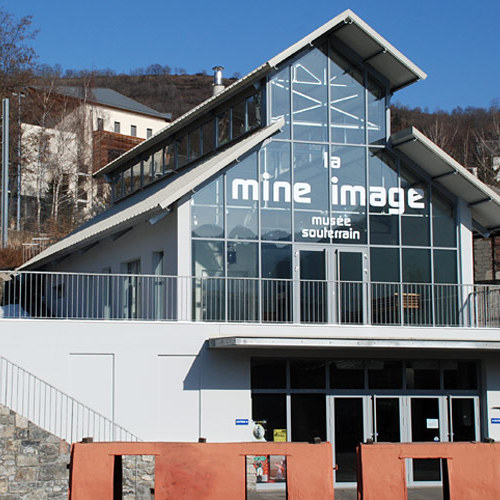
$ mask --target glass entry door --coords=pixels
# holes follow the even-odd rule
[[[366,254],[363,250],[343,249],[337,250],[337,269],[338,291],[338,317],[342,324],[362,324],[366,322],[366,293],[365,276],[367,276],[367,258]]]

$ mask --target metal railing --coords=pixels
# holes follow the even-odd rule
[[[482,328],[500,328],[500,286],[488,285],[358,282],[336,281],[210,277],[190,277],[120,274],[92,274],[49,272],[5,272],[0,272],[0,317],[100,320],[181,321],[249,322],[262,323],[307,323],[469,327]]]
[[[70,443],[81,441],[85,437],[93,437],[94,441],[140,441],[137,437],[110,419],[95,411],[10,361],[0,356],[0,403],[19,414],[43,429]]]

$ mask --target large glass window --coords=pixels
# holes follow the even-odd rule
[[[285,125],[279,137],[281,139],[290,139],[290,74],[290,68],[286,65],[282,70],[276,73],[271,80],[271,121],[275,121],[281,117],[285,117]]]
[[[192,235],[196,237],[209,238],[221,238],[224,234],[224,195],[223,178],[219,177],[207,185],[194,194],[191,201],[192,205],[191,209],[192,213]]]
[[[327,59],[322,49],[312,49],[292,65],[292,101],[293,135],[295,140],[316,141],[327,141],[327,135]]]

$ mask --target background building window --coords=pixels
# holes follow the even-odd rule
[[[104,128],[104,123],[103,118],[97,118],[97,130],[103,130]]]
[[[137,135],[137,129],[136,125],[131,125],[131,136],[136,137]]]
[[[114,123],[114,132],[119,134],[120,132],[120,122],[116,121]]]
[[[153,133],[153,132],[151,128],[147,128],[146,133],[147,138],[148,138],[152,137]]]

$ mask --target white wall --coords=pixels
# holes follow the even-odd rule
[[[483,392],[484,396],[483,408],[482,409],[485,414],[483,420],[486,420],[485,435],[492,438],[496,441],[500,441],[500,423],[492,423],[496,421],[491,419],[500,419],[500,359],[497,357],[488,359],[483,361],[483,382],[484,388]]]

